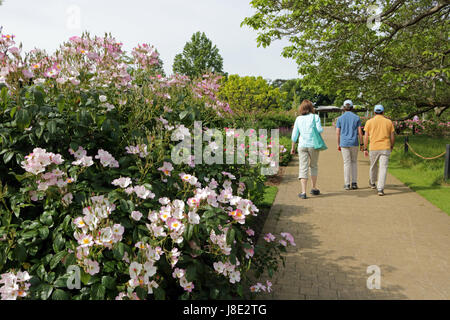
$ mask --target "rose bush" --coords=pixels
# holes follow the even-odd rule
[[[408,129],[415,134],[423,134],[431,136],[444,136],[450,134],[450,121],[428,120],[406,120],[404,121],[394,121],[394,125],[397,133],[400,133]]]
[[[0,35],[0,137],[2,162],[0,166],[0,291],[2,299],[225,299],[243,297],[248,288],[252,292],[270,291],[270,281],[263,279],[265,285],[249,283],[248,271],[255,266],[259,276],[267,270],[271,276],[282,258],[279,253],[295,243],[290,233],[282,233],[277,240],[273,234],[259,247],[253,238],[252,218],[258,214],[265,178],[261,173],[262,164],[196,164],[193,156],[184,164],[175,164],[171,157],[171,149],[181,140],[190,138],[187,133],[194,128],[194,121],[202,121],[203,129],[223,126],[224,115],[231,112],[228,105],[217,99],[218,79],[211,74],[197,80],[178,75],[165,77],[158,73],[161,67],[157,51],[148,44],[137,45],[128,56],[122,49],[122,45],[109,35],[91,38],[88,34],[72,38],[51,55],[37,49],[23,54],[11,35]],[[80,267],[81,289],[68,289],[67,283],[72,274],[68,268],[74,265]],[[258,149],[258,154],[270,164],[278,153],[278,144],[270,144],[266,149]],[[212,142],[204,141],[202,145],[211,147]]]

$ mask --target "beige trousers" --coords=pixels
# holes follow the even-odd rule
[[[308,179],[309,168],[311,176],[318,176],[318,165],[319,151],[312,148],[306,148],[300,147],[302,148],[298,148],[299,158],[299,174],[298,179]]]
[[[370,184],[377,184],[377,190],[384,190],[387,173],[388,166],[390,154],[391,154],[391,150],[374,150],[369,152],[370,158]]]
[[[341,147],[341,151],[343,159],[344,165],[344,179],[345,185],[350,185],[350,183],[357,183],[357,162],[359,147],[355,146],[351,147]]]

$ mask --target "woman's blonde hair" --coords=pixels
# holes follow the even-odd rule
[[[311,101],[306,99],[307,100],[303,100],[299,107],[298,112],[299,110],[299,114],[304,115],[306,115],[310,113],[315,113],[314,106],[314,105]]]

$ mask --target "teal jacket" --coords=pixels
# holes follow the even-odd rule
[[[292,133],[291,140],[294,142],[299,142],[298,147],[310,148],[314,147],[312,139],[312,127],[313,129],[312,123],[314,122],[317,129],[319,133],[323,133],[323,129],[320,122],[320,117],[317,115],[310,113],[310,114],[297,117],[295,121],[294,126]]]

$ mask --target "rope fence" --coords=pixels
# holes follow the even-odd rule
[[[408,136],[405,136],[404,147],[405,154],[406,153],[410,150],[413,154],[422,159],[427,160],[433,160],[445,156],[444,175],[444,179],[446,180],[450,180],[450,144],[446,144],[446,151],[445,151],[438,155],[433,157],[425,157],[419,154],[413,149],[409,143],[409,139]]]
[[[445,155],[446,153],[446,151],[436,156],[432,157],[425,157],[419,154],[415,151],[414,150],[408,142],[405,142],[407,145],[410,151],[417,156],[425,160],[433,160],[441,157]]]

